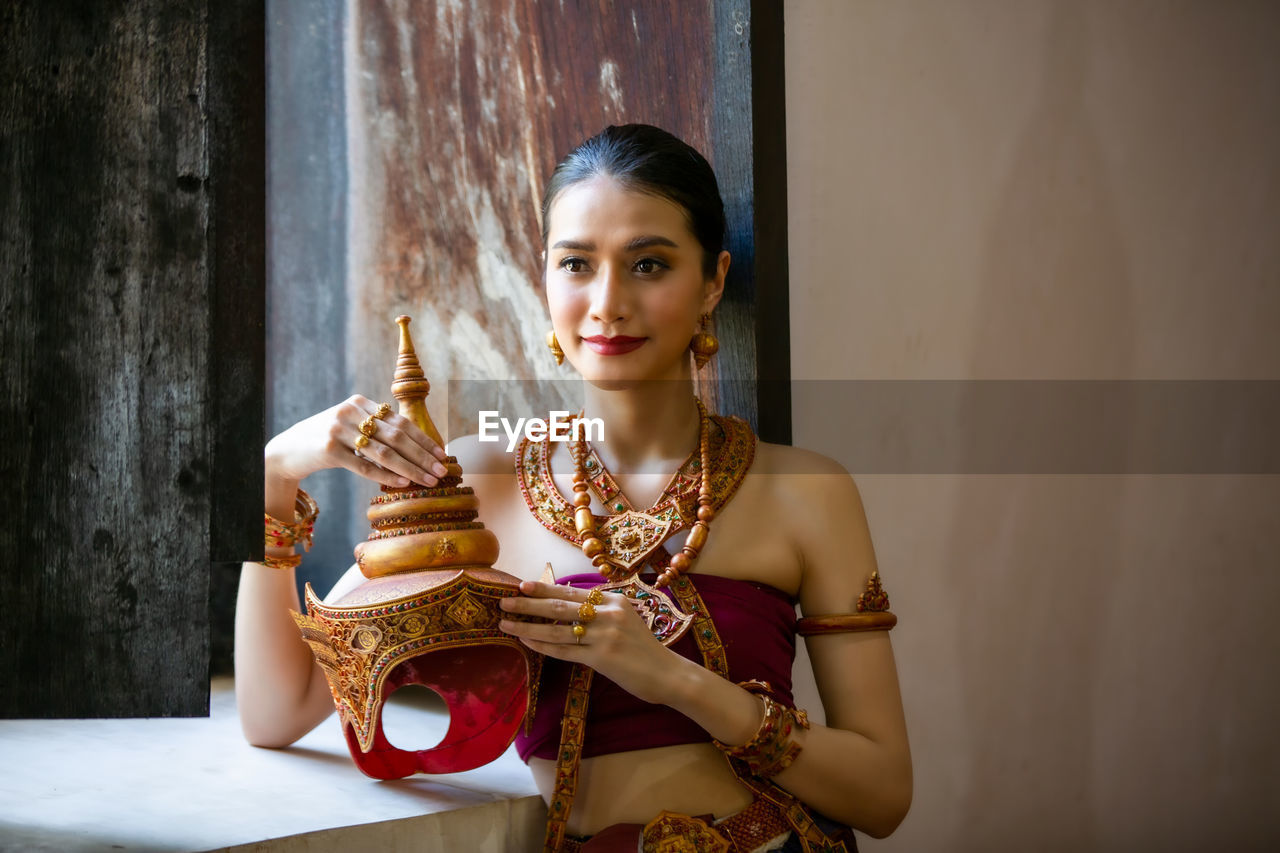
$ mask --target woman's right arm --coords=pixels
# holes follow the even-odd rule
[[[294,569],[271,569],[259,563],[244,563],[237,599],[235,631],[235,681],[238,712],[246,739],[256,746],[281,747],[291,744],[326,718],[334,709],[327,682],[290,615],[290,610],[300,611]],[[293,521],[297,491],[304,477],[319,470],[341,467],[381,484],[401,487],[412,481],[433,487],[444,472],[444,451],[408,420],[394,413],[381,419],[370,443],[357,457],[353,448],[360,423],[377,410],[378,403],[357,395],[286,430],[268,442],[265,452],[264,510],[276,519]],[[294,549],[267,548],[268,556],[287,557]]]

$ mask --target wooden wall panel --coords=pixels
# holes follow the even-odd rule
[[[751,181],[745,191],[741,182],[731,181],[734,191],[744,194],[735,204],[750,211],[750,239],[740,239],[734,244],[751,250],[748,272],[753,334],[740,336],[753,344],[757,432],[767,441],[791,444],[791,371],[790,350],[788,220],[787,203],[784,23],[783,4],[774,0],[751,0],[748,10],[742,2],[732,3],[734,17],[749,14],[750,48],[749,100],[751,105],[751,138],[748,145],[739,139],[733,162],[751,162]],[[743,75],[721,75],[722,91],[743,86]],[[741,50],[741,46],[720,44],[721,56],[728,50]],[[746,215],[736,214],[732,220],[745,228]],[[721,32],[738,31],[737,22],[730,28],[728,20]],[[722,121],[727,113],[716,110]]]
[[[208,76],[210,233],[209,448],[210,460],[210,559],[215,561],[208,585],[209,671],[220,675],[232,672],[236,580],[241,561],[263,555],[260,499],[264,474],[262,453],[265,415],[266,203],[266,91],[264,10],[262,0],[219,0],[208,19]]]
[[[207,18],[207,95],[205,107],[210,161],[207,181],[210,200],[210,349],[209,396],[211,476],[211,559],[235,563],[264,553],[257,498],[263,485],[262,454],[255,451],[264,431],[265,308],[266,298],[266,105],[264,0],[217,0]]]
[[[254,236],[253,191],[235,193],[235,176],[210,180],[223,162],[251,169],[254,156],[241,157],[237,109],[253,109],[252,65],[228,88],[208,85],[210,69],[244,61],[262,6],[237,0],[217,7],[145,0],[133,3],[10,2],[0,12],[0,172],[7,176],[0,200],[0,347],[5,356],[0,391],[0,596],[7,609],[0,653],[0,716],[153,716],[206,714],[208,697],[208,600],[212,480],[227,468],[261,466],[260,440],[218,443],[217,424],[237,423],[243,437],[261,392],[261,370],[245,364],[236,345],[215,353],[219,339],[252,340],[253,334],[217,328],[218,321],[261,327],[251,299],[230,312],[213,282],[252,277],[255,242],[260,257],[261,227]],[[239,384],[234,393],[250,409],[223,418],[211,398],[212,370]],[[231,524],[226,551],[239,548],[250,535]],[[252,497],[223,495],[237,507],[260,500],[260,470]],[[241,293],[262,293],[262,276],[237,283]],[[220,216],[217,199],[235,199]]]

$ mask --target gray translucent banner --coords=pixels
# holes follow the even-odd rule
[[[874,380],[789,382],[795,443],[835,458],[853,473],[883,474],[1280,474],[1280,380]],[[448,430],[451,437],[476,433],[481,411],[497,412],[514,424],[518,418],[545,417],[551,409],[579,411],[583,397],[581,381],[450,381]],[[762,408],[779,395],[767,385],[744,381],[740,399],[760,394]]]

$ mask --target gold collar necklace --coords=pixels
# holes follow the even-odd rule
[[[586,472],[587,446],[579,431],[579,439],[574,445],[573,501],[575,530],[580,538],[580,548],[607,580],[620,580],[632,574],[637,563],[665,541],[670,532],[671,522],[663,522],[649,514],[628,510],[611,522],[605,535],[609,545],[617,545],[629,551],[643,550],[640,556],[615,556],[612,548],[607,547],[590,509],[589,479]],[[709,524],[715,516],[708,477],[710,466],[709,440],[709,419],[703,403],[695,397],[699,415],[699,469],[696,519],[681,551],[672,556],[668,565],[658,576],[655,586],[661,588],[690,568],[705,545],[709,531]]]
[[[739,418],[711,416],[696,398],[700,417],[699,447],[674,474],[654,505],[644,512],[633,509],[594,450],[582,439],[570,446],[574,461],[572,504],[554,484],[549,463],[553,445],[548,441],[523,440],[516,455],[517,483],[531,512],[548,530],[580,547],[600,573],[612,581],[637,574],[648,561],[661,570],[657,584],[662,586],[690,568],[705,545],[710,522],[736,492],[754,458],[756,439],[748,424]],[[665,566],[658,561],[656,552],[670,535],[691,525],[685,545]],[[614,515],[596,516],[591,513],[589,490],[594,490]]]

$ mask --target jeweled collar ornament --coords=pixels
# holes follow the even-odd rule
[[[596,588],[604,592],[620,594],[626,597],[644,621],[652,634],[664,645],[669,646],[683,636],[693,622],[693,616],[682,611],[677,604],[656,588],[646,583],[638,576],[607,583]]]
[[[582,551],[606,578],[617,580],[635,573],[637,565],[665,541],[671,530],[671,523],[629,508],[610,518],[606,528],[598,527],[590,509],[591,497],[589,493],[592,484],[586,472],[586,442],[579,432],[579,441],[575,444],[573,486],[574,520]],[[697,519],[681,551],[672,557],[667,567],[658,577],[656,586],[660,588],[691,567],[706,542],[710,522],[715,516],[708,479],[710,464],[708,441],[708,415],[701,401],[694,397],[699,414],[699,462]],[[619,490],[618,497],[626,501]]]
[[[684,545],[661,570],[653,586],[661,588],[690,567],[706,543],[710,522],[740,486],[754,458],[756,439],[748,424],[739,418],[708,415],[700,401],[696,401],[700,415],[699,448],[677,469],[654,505],[643,511],[636,510],[619,488],[594,449],[582,439],[573,445],[574,471],[572,503],[561,494],[553,480],[550,463],[554,442],[523,440],[518,448],[516,466],[518,485],[533,515],[549,530],[580,547],[600,573],[614,582],[641,572],[669,536],[687,527],[691,529]],[[613,514],[600,516],[591,513],[589,492],[593,492]]]
[[[416,772],[446,773],[472,769],[495,759],[508,748],[526,715],[542,659],[498,627],[500,598],[518,595],[518,578],[491,568],[499,553],[497,538],[477,520],[478,504],[472,489],[461,485],[462,470],[454,457],[446,459],[447,475],[434,487],[383,488],[367,510],[373,532],[354,550],[366,582],[333,603],[322,603],[308,584],[306,591],[307,614],[293,616],[326,676],[353,759],[363,772],[378,779],[400,778]],[[382,732],[381,709],[388,695],[409,683],[425,686],[442,696],[450,710],[450,726],[440,745],[412,752],[390,744]],[[419,364],[408,329],[409,317],[401,316],[399,354],[392,388],[401,411],[437,442],[443,443],[424,405],[430,387]]]

